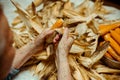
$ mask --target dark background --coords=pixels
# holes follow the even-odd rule
[[[113,6],[119,9],[120,9],[120,0],[100,0],[104,2],[104,5]],[[97,0],[93,0],[91,1],[95,1]]]
[[[113,6],[120,9],[120,0],[104,0],[104,4],[107,5]]]

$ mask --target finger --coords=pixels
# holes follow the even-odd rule
[[[40,35],[37,36],[36,41],[37,42],[41,41],[41,42],[45,40],[47,36],[51,35],[54,31],[55,30],[46,29],[44,30],[43,31]]]
[[[46,36],[50,35],[54,33],[54,30],[49,30],[47,31],[46,31],[44,35]]]
[[[74,40],[72,37],[69,37],[67,41],[68,46],[71,48],[72,44]]]
[[[43,39],[44,38],[49,35],[51,35],[54,31],[55,30],[51,30],[48,28],[44,30],[43,31],[40,35]]]
[[[57,34],[53,40],[53,43],[57,43],[55,42],[59,41],[60,38],[58,34]]]
[[[68,32],[69,34],[68,28],[65,28],[64,31],[63,37],[61,37],[67,39],[68,37]]]
[[[58,42],[54,39],[53,42],[55,44]]]

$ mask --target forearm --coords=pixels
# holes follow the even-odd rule
[[[72,80],[72,78],[69,65],[68,61],[67,56],[65,56],[61,54],[57,56],[58,68],[58,80]]]
[[[46,36],[50,35],[53,31],[49,30],[51,31],[47,30],[46,30],[44,31],[39,35],[32,41],[27,44],[18,50],[16,52],[15,58],[13,62],[13,68],[19,69],[33,54],[38,52],[39,51],[43,50],[45,45],[44,43],[46,42],[44,41],[46,37]]]
[[[31,42],[21,48],[17,50],[16,51],[15,57],[13,63],[12,67],[18,69],[31,57],[34,52],[33,52],[35,47],[34,42]]]

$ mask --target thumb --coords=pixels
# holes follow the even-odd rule
[[[54,30],[47,29],[47,31],[46,29],[43,35],[45,36],[45,37],[50,35],[54,33]]]
[[[39,36],[42,38],[46,38],[49,34],[50,36],[54,31],[55,30],[51,30],[48,28],[44,30],[43,30]]]

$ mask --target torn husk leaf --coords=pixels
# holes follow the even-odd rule
[[[102,46],[98,47],[100,35],[98,30],[98,26],[99,26],[101,21],[104,25],[105,23],[105,19],[106,19],[105,15],[110,14],[111,11],[104,7],[103,5],[103,1],[101,0],[95,0],[97,1],[93,2],[90,0],[83,0],[77,7],[69,0],[35,0],[25,9],[22,8],[19,3],[18,3],[13,0],[11,0],[11,1],[15,7],[16,7],[18,16],[13,20],[11,30],[13,31],[14,39],[14,46],[16,49],[20,49],[24,46],[31,41],[35,40],[36,36],[38,36],[44,29],[48,28],[52,29],[56,31],[52,36],[47,37],[45,42],[47,43],[48,47],[32,56],[32,58],[25,63],[24,66],[28,66],[29,65],[33,66],[31,70],[34,71],[34,76],[36,73],[39,77],[39,80],[57,80],[57,67],[58,69],[57,61],[53,44],[53,40],[57,33],[62,35],[64,33],[64,29],[66,26],[69,30],[69,36],[71,36],[75,39],[70,50],[69,54],[69,58],[68,60],[70,65],[71,71],[72,76],[74,80],[108,80],[104,75],[120,73],[120,71],[116,69],[112,69],[104,66],[96,67],[95,66],[96,63],[100,65],[103,63],[98,63],[107,51],[108,45],[109,47],[109,42],[105,42]],[[42,8],[38,10],[37,9],[37,8],[42,6]]]
[[[109,47],[109,42],[105,42],[102,46],[98,47],[98,48],[93,54],[91,57],[82,57],[82,56],[79,58],[78,59],[82,65],[86,67],[86,68],[90,68],[97,62],[102,58],[107,51],[108,45]]]
[[[112,69],[103,65],[98,64],[100,65],[95,65],[94,67],[97,72],[100,73],[120,73],[120,70],[116,69]]]

